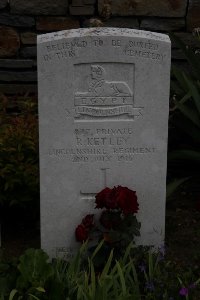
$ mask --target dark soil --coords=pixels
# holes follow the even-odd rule
[[[10,223],[5,222],[2,226],[2,245],[3,253],[4,253],[6,257],[19,256],[27,249],[30,248],[40,248],[40,231],[38,225],[39,222],[32,222],[28,224],[21,221],[17,221],[19,222],[8,222]]]
[[[176,195],[176,197],[172,199],[167,203],[166,216],[166,237],[167,255],[178,263],[186,265],[199,265],[200,261],[200,195],[199,191],[191,193],[187,193],[183,192]]]

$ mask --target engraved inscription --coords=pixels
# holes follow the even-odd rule
[[[143,109],[141,108],[133,108],[133,107],[129,105],[127,106],[120,106],[112,108],[102,108],[94,107],[96,108],[90,107],[84,107],[86,106],[80,107],[76,107],[75,109],[76,115],[75,113],[75,118],[79,119],[83,118],[84,114],[86,117],[83,119],[88,119],[86,118],[90,116],[93,117],[110,117],[123,115],[127,115],[133,119],[134,119],[134,115],[135,116],[143,115],[139,111]]]
[[[116,40],[113,39],[112,42],[112,46],[117,47],[121,47],[121,40],[118,39]]]
[[[125,55],[130,56],[139,57],[155,60],[161,61],[163,60],[165,56],[162,54],[152,52],[148,51],[142,51],[134,49],[125,49],[124,52]]]
[[[128,147],[113,147],[109,149],[103,148],[95,148],[91,146],[88,148],[61,148],[56,149],[54,148],[49,150],[49,156],[53,158],[65,158],[69,159],[73,162],[75,163],[80,162],[86,163],[91,162],[99,162],[122,161],[133,161],[137,155],[149,155],[156,153],[156,148],[152,146],[153,147],[145,146],[141,147],[136,146]]]
[[[139,41],[130,40],[128,45],[131,47],[139,48],[144,49],[153,50],[157,51],[159,49],[159,45],[155,43],[154,43]]]
[[[56,247],[55,250],[56,258],[58,258],[68,260],[73,258],[73,249],[70,247]]]
[[[131,137],[134,133],[133,129],[128,127],[120,128],[97,128],[93,130],[88,128],[76,128],[74,131],[74,139],[75,145],[70,148],[66,147],[60,148],[55,148],[49,149],[48,155],[53,158],[63,159],[67,159],[75,163],[102,162],[134,162],[136,156],[147,155],[154,155],[157,151],[156,147],[148,145],[133,145],[131,141]]]
[[[99,46],[103,46],[104,44],[103,40],[99,39],[97,39],[93,40],[93,42],[94,46],[99,47]]]
[[[43,57],[45,61],[50,61],[55,59],[59,60],[67,58],[74,57],[78,54],[76,54],[76,49],[85,48],[87,45],[87,41],[83,40],[79,40],[81,41],[75,39],[75,40],[69,42],[67,41],[60,43],[52,43],[45,46],[47,53]]]
[[[98,146],[123,145],[127,144],[129,137],[121,136],[119,137],[94,137],[80,138],[76,138],[77,144],[77,146],[84,146],[82,145],[89,146]]]
[[[50,54],[52,53],[46,54],[44,55],[44,59],[45,61],[49,61],[54,59],[57,58],[59,60],[64,59],[62,58],[75,57],[76,55],[76,54],[74,50],[64,50],[66,51],[61,51],[57,52]]]
[[[150,42],[149,41],[145,42],[135,38],[130,40],[126,41],[122,39],[117,39],[103,40],[95,37],[89,40],[81,39],[76,39],[69,41],[49,43],[44,47],[44,51],[46,52],[43,56],[44,61],[47,62],[54,60],[62,60],[68,58],[68,59],[79,56],[79,50],[86,49],[94,47],[95,48],[100,48],[112,47],[119,51],[120,56],[122,54],[129,56],[144,58],[152,60],[158,62],[164,60],[165,54],[159,52],[159,44]]]
[[[60,43],[51,43],[48,45],[46,45],[46,49],[48,53],[53,52],[51,51],[56,51],[71,50],[76,48],[80,48],[88,46],[87,45],[87,41],[83,40],[76,40],[76,39],[72,41],[67,41]]]
[[[134,40],[130,40],[126,46],[125,47],[123,53],[128,56],[139,57],[143,58],[148,59],[154,60],[161,61],[164,59],[165,55],[160,53],[158,53],[159,47],[159,45],[155,43],[146,42]]]

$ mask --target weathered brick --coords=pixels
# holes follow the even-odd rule
[[[18,33],[13,29],[5,26],[0,26],[0,57],[10,57],[15,56],[18,52],[20,45],[20,41]]]
[[[83,4],[89,5],[93,5],[92,4],[94,5],[96,2],[96,0],[82,0],[83,2]]]
[[[24,59],[26,60],[20,59],[0,59],[0,68],[14,68],[12,69],[17,68],[32,68],[34,65],[34,61],[29,59]]]
[[[86,19],[83,23],[83,27],[106,27],[127,28],[138,29],[139,27],[139,22],[137,18],[127,18],[129,17],[123,18],[119,18],[115,17],[107,20],[101,20],[97,18]]]
[[[20,56],[24,58],[29,58],[36,57],[37,55],[37,50],[36,46],[31,46],[33,47],[25,47],[20,49]]]
[[[146,18],[142,20],[140,26],[141,29],[145,29],[155,31],[162,31],[166,32],[180,30],[185,28],[185,19],[183,18]]]
[[[2,9],[6,7],[8,3],[8,1],[6,0],[0,0],[0,9]]]
[[[93,15],[95,11],[95,10],[94,6],[87,5],[78,7],[79,6],[72,6],[71,4],[70,9],[70,14],[73,15]]]
[[[139,22],[137,18],[128,18],[130,17],[123,18],[116,17],[106,20],[101,20],[96,18],[92,18],[84,20],[83,25],[83,27],[108,27],[125,28],[138,29],[139,27]]]
[[[187,17],[187,29],[188,31],[192,31],[195,28],[200,27],[200,1],[198,0],[189,0],[188,12]]]
[[[28,45],[35,45],[37,40],[37,34],[34,32],[22,32],[20,35],[20,39],[23,44]]]
[[[98,0],[98,8],[100,15],[104,16],[105,12],[103,11],[106,10],[106,12],[110,6],[111,15],[116,16],[128,16],[132,15],[139,16],[148,16],[171,17],[184,17],[186,13],[187,0],[165,0],[161,1],[155,0],[139,0],[141,1],[135,0]]]
[[[37,72],[35,71],[28,71],[24,72],[20,71],[10,71],[0,70],[0,81],[8,82],[12,82],[12,81],[16,82],[20,81],[25,82],[33,82],[37,81]]]
[[[37,84],[16,84],[10,83],[12,84],[4,83],[0,83],[0,89],[1,93],[6,94],[15,94],[22,93],[20,94],[31,93],[36,94],[37,92]]]
[[[63,15],[67,13],[68,5],[68,0],[40,0],[10,0],[11,13],[18,14],[39,15]]]
[[[35,21],[34,18],[29,16],[13,15],[7,13],[4,13],[0,14],[0,24],[11,26],[20,27],[33,27],[35,25]]]
[[[128,28],[135,29],[139,28],[139,23],[137,18],[113,18],[109,19],[104,22],[103,21],[103,26],[108,27],[115,27]]]
[[[69,17],[38,17],[36,21],[36,26],[37,30],[46,31],[55,31],[59,30],[72,29],[79,28],[80,26],[79,21],[76,19]]]
[[[72,6],[77,6],[90,5],[94,5],[96,2],[96,0],[72,0]]]
[[[104,23],[98,18],[92,18],[88,19],[85,19],[82,24],[82,25],[84,28],[91,27],[103,27],[104,25]]]
[[[83,0],[72,0],[72,6],[83,6]]]

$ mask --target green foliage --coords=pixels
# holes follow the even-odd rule
[[[52,267],[47,261],[48,259],[48,255],[41,250],[29,249],[24,253],[24,255],[20,257],[19,262],[18,268],[21,274],[17,282],[17,287],[23,288],[29,286],[29,285],[38,289],[43,289],[45,283],[48,279],[48,278],[52,276],[53,272]]]
[[[104,242],[102,241],[97,247],[90,257],[85,257],[87,254],[87,244],[83,244],[80,250],[69,263],[60,259],[54,259],[51,263],[48,259],[48,256],[41,250],[28,249],[17,261],[4,263],[0,265],[0,282],[4,284],[6,288],[1,289],[0,300],[58,300],[108,300],[112,299],[123,300],[156,300],[160,299],[167,300],[172,299],[176,300],[183,299],[179,294],[181,289],[187,289],[187,294],[185,299],[196,300],[200,290],[199,268],[194,271],[191,269],[184,271],[171,262],[164,259],[162,251],[157,252],[152,249],[148,250],[142,247],[136,248],[132,243],[127,247],[124,255],[118,260],[114,260],[114,255],[112,250],[101,270],[95,268],[94,260],[96,256],[100,252]],[[9,270],[9,277],[7,273]]]
[[[175,35],[171,34],[171,39],[175,41],[177,45],[181,48],[191,68],[191,72],[187,73],[173,66],[172,69],[171,90],[173,106],[171,110],[169,126],[170,129],[169,136],[168,169],[169,176],[175,178],[174,185],[170,184],[170,189],[174,188],[186,180],[181,178],[186,177],[190,180],[195,180],[199,178],[200,156],[200,81],[200,57],[199,53],[194,53],[194,51],[187,46],[178,38]]]
[[[0,130],[0,205],[7,206],[17,205],[23,207],[31,202],[35,203],[37,200],[39,203],[39,181],[38,158],[38,130],[37,119],[36,104],[28,99],[22,99],[22,101],[17,101],[17,113],[8,114],[10,108],[8,99],[2,96],[0,110],[0,121],[1,125]]]
[[[170,198],[173,194],[183,183],[189,179],[189,177],[185,177],[187,178],[183,178],[177,179],[177,178],[173,180],[167,184],[167,191],[166,195],[167,199],[171,199]]]
[[[12,289],[9,293],[9,289],[11,287],[10,280],[8,280],[9,285],[6,283],[7,289],[1,294],[6,296],[9,294],[9,299],[36,299],[42,295],[46,293],[45,286],[47,282],[53,273],[53,268],[51,264],[47,262],[48,258],[47,254],[40,250],[29,249],[19,258],[18,264],[16,264],[13,273],[13,275],[10,269],[10,276],[12,275]],[[44,297],[41,299],[49,299]]]
[[[4,260],[2,256],[1,258],[0,267],[0,299],[4,296],[9,294],[9,292],[13,287],[19,274],[18,270],[17,269],[17,260],[15,259],[7,261]]]

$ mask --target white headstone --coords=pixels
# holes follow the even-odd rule
[[[42,35],[38,37],[39,120],[40,126],[40,172],[41,194],[41,247],[52,256],[66,254],[70,255],[79,244],[75,241],[75,229],[85,215],[91,212],[94,207],[94,195],[105,187],[125,186],[136,191],[140,207],[138,217],[141,224],[141,237],[137,239],[137,244],[148,245],[160,245],[164,239],[165,225],[166,167],[167,154],[168,108],[170,73],[170,40],[166,35],[129,29],[109,28],[91,28],[64,31]]]

